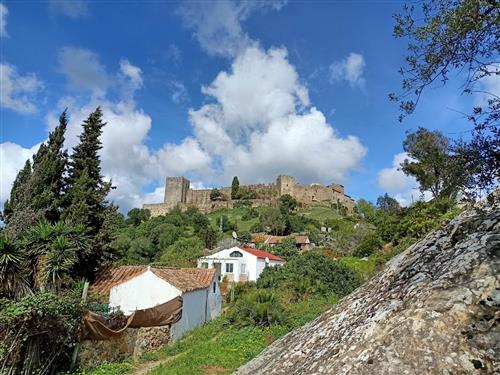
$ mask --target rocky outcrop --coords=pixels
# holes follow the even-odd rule
[[[390,261],[382,272],[314,321],[276,341],[253,360],[236,371],[237,375],[252,374],[371,374],[500,374],[499,362],[500,358],[500,279],[500,203],[481,206],[454,219],[444,228],[434,232]]]

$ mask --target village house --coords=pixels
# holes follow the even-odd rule
[[[171,326],[170,333],[172,339],[178,338],[194,328],[220,315],[222,298],[220,293],[219,280],[214,269],[182,268],[175,268],[143,266],[121,266],[109,268],[100,273],[95,281],[91,286],[90,291],[108,298],[110,311],[120,310],[127,316],[138,310],[148,309],[165,303],[181,296],[182,300],[182,318]]]
[[[293,239],[295,242],[297,248],[302,252],[309,251],[311,244],[308,235],[294,235],[294,234],[287,236],[279,236],[264,234],[256,234],[252,236],[252,244],[263,244],[271,246],[271,247],[281,243],[284,239]]]
[[[284,264],[285,260],[271,253],[259,249],[238,247],[233,247],[198,259],[198,267],[204,269],[215,269],[220,279],[227,277],[228,281],[240,282],[249,281],[256,281],[264,269],[269,266],[279,266]]]

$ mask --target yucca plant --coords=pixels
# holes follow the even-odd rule
[[[30,290],[28,280],[26,276],[26,258],[23,249],[4,235],[0,235],[0,295],[4,294],[9,297],[13,297],[18,298],[30,293]]]

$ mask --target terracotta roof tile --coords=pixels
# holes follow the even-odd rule
[[[159,267],[150,267],[151,271],[156,275],[183,292],[187,292],[200,289],[205,289],[209,287],[215,275],[216,269],[181,268]],[[102,295],[107,295],[112,288],[130,280],[142,274],[148,270],[148,266],[121,266],[117,267],[112,267],[105,269],[99,273],[95,281],[90,287],[90,291]]]

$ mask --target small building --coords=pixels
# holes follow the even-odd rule
[[[266,266],[279,266],[284,264],[285,260],[271,253],[258,249],[239,247],[233,247],[198,259],[198,267],[204,269],[214,269],[221,280],[224,276],[230,281],[238,282],[249,281],[256,281]]]
[[[110,311],[121,310],[126,316],[131,315],[134,311],[146,309],[160,305],[172,300],[178,296],[182,296],[182,318],[171,326],[170,333],[172,339],[178,338],[194,328],[220,315],[222,298],[220,291],[219,280],[214,269],[184,268],[155,267],[147,266],[121,266],[106,269],[101,272],[91,286],[90,291],[108,298]]]
[[[281,243],[284,239],[292,239],[296,242],[296,247],[302,252],[308,251],[310,247],[310,241],[308,235],[300,235],[294,234],[287,236],[279,236],[264,234],[257,234],[252,237],[252,243],[256,244],[260,243],[271,246],[274,246]]]

